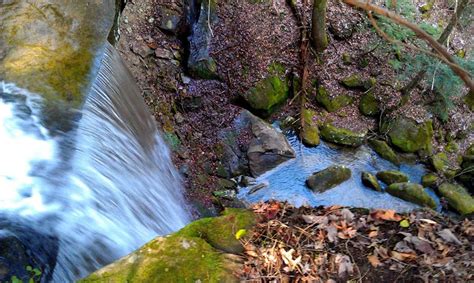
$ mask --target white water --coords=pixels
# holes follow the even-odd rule
[[[107,46],[97,77],[93,84],[82,111],[82,116],[75,131],[52,138],[38,122],[40,97],[2,82],[3,93],[0,102],[0,153],[2,160],[0,167],[0,217],[11,219],[40,233],[57,239],[57,261],[53,275],[53,282],[71,282],[134,250],[153,238],[180,229],[190,220],[182,194],[181,180],[171,161],[169,151],[159,134],[153,120],[140,97],[138,89],[113,47]],[[18,105],[24,105],[33,111],[30,115],[18,116]],[[14,96],[26,98],[25,102],[9,100]],[[0,232],[11,232],[0,227]]]

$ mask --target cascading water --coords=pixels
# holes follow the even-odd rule
[[[171,161],[170,154],[140,96],[139,90],[114,48],[107,43],[96,78],[87,97],[74,130],[62,135],[50,136],[40,122],[39,115],[42,98],[5,82],[1,82],[0,119],[0,153],[3,159],[0,168],[0,238],[6,235],[18,237],[32,254],[42,259],[45,267],[53,269],[51,279],[56,282],[69,282],[82,277],[104,265],[132,251],[156,236],[166,234],[184,226],[189,219],[182,195],[180,178]]]

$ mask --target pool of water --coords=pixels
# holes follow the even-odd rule
[[[288,161],[258,177],[257,183],[265,183],[267,186],[253,193],[248,194],[252,186],[240,189],[238,197],[243,200],[251,203],[273,199],[289,202],[297,206],[306,205],[316,206],[323,205],[338,205],[371,208],[394,209],[401,212],[412,210],[420,206],[395,197],[387,193],[375,191],[364,186],[361,180],[361,173],[367,171],[375,175],[378,171],[389,170],[399,170],[409,176],[410,182],[419,183],[426,170],[422,164],[403,164],[399,166],[381,158],[370,148],[364,145],[357,148],[338,148],[323,142],[318,146],[311,148],[304,146],[293,132],[287,135],[288,140],[296,153],[296,158]],[[306,186],[305,181],[312,173],[326,168],[332,165],[343,165],[351,169],[352,175],[349,180],[323,193],[315,193]],[[439,206],[439,200],[431,189],[425,189],[435,199]]]

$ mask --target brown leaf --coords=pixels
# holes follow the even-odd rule
[[[417,255],[413,253],[401,253],[394,251],[391,252],[391,257],[394,259],[405,262],[412,261],[416,261],[417,257]]]
[[[437,233],[437,234],[445,241],[449,243],[454,243],[458,245],[462,245],[462,242],[453,234],[451,230],[447,229],[444,229]]]
[[[353,273],[353,266],[349,257],[349,256],[341,254],[337,254],[336,257],[335,261],[338,266],[338,273],[339,277],[345,277]]]
[[[372,231],[370,231],[368,235],[369,238],[373,238],[378,236],[378,231],[376,230]]]
[[[322,223],[327,224],[328,222],[328,217],[326,216],[307,215],[306,215],[301,215],[301,216],[306,223],[309,224],[320,224]]]
[[[397,222],[402,220],[402,218],[400,215],[396,214],[395,210],[375,210],[370,213],[371,218],[377,220],[396,221],[398,221]]]
[[[382,264],[378,258],[377,255],[371,255],[367,256],[367,257],[370,263],[373,267],[376,267]]]
[[[386,248],[382,247],[376,247],[375,250],[375,254],[376,254],[382,258],[383,259],[387,259],[391,257],[388,254],[388,250]]]
[[[326,226],[327,237],[328,239],[331,243],[336,241],[337,239],[337,228],[332,225],[331,225],[327,227]]]

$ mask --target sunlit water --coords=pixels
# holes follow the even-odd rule
[[[57,259],[52,278],[54,282],[71,282],[136,249],[154,237],[175,231],[190,221],[182,193],[181,180],[170,159],[170,154],[142,100],[137,87],[113,47],[107,46],[97,77],[87,98],[75,130],[52,138],[39,121],[41,97],[0,81],[0,155],[2,159],[0,166],[0,223],[15,223],[14,227],[23,226],[53,239],[55,247],[51,247],[51,254]],[[15,234],[28,246],[29,241],[8,225],[2,225],[0,229],[0,235]]]
[[[239,193],[239,197],[251,203],[269,199],[286,200],[295,205],[300,206],[305,204],[314,206],[325,205],[337,205],[372,208],[394,209],[398,211],[409,211],[419,206],[392,196],[387,193],[376,192],[364,186],[361,181],[361,173],[367,171],[374,174],[383,170],[399,170],[407,174],[411,182],[419,183],[425,172],[424,166],[417,164],[404,164],[399,167],[379,157],[373,150],[366,146],[362,146],[355,149],[332,148],[327,144],[323,142],[317,147],[310,148],[303,146],[294,134],[289,134],[288,139],[296,153],[297,157],[264,174],[257,179],[257,183],[264,183],[268,186],[249,195],[250,188],[242,188]],[[315,193],[306,186],[305,181],[312,173],[326,168],[332,165],[344,165],[352,170],[352,178],[334,188],[322,193]],[[437,200],[433,191],[427,191]]]

